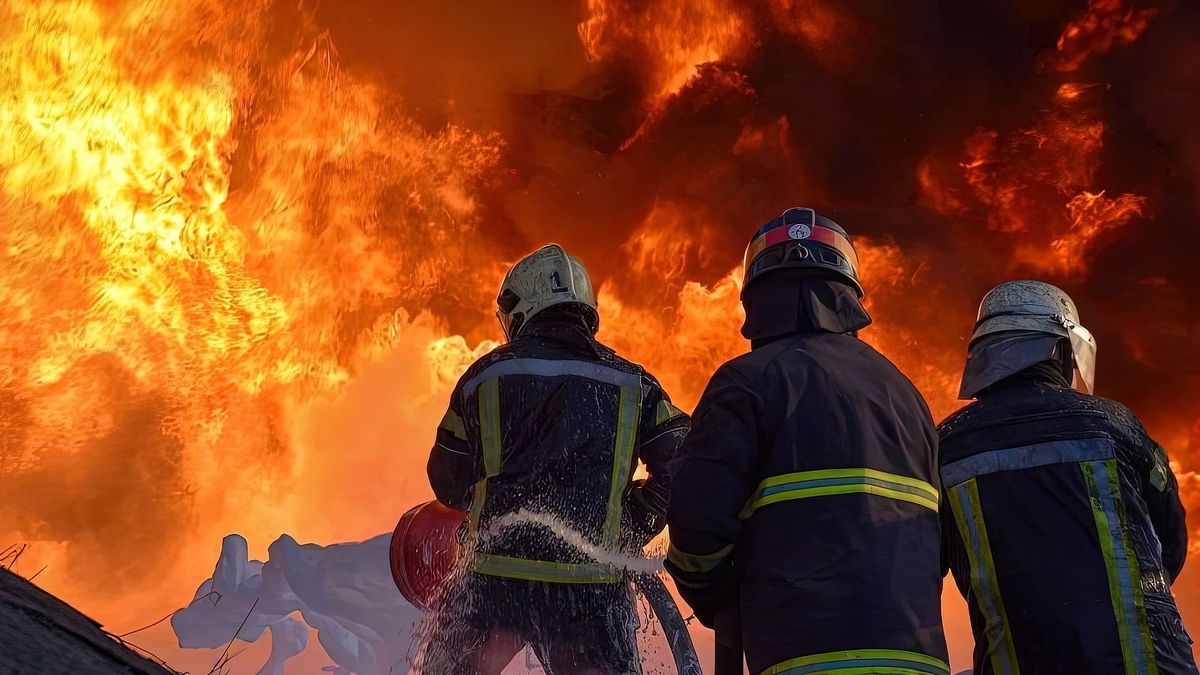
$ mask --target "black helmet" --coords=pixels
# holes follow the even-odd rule
[[[850,285],[861,299],[864,294],[858,275],[858,259],[846,232],[835,221],[817,214],[812,208],[792,207],[757,230],[746,249],[744,260],[744,279],[742,293],[744,298],[747,288],[758,278],[771,271],[788,268],[804,268],[829,271],[833,277]]]

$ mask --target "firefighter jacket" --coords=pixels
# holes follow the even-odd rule
[[[915,387],[883,356],[850,334],[811,332],[789,336],[758,347],[722,366],[713,376],[695,412],[692,429],[679,455],[668,518],[671,543],[667,565],[684,597],[706,625],[732,605],[740,612],[741,642],[751,673],[891,672],[949,675],[940,608],[937,440],[929,410]]]
[[[1142,675],[1196,673],[1190,644],[1169,587],[1182,568],[1188,542],[1184,513],[1164,450],[1148,436],[1138,419],[1122,404],[1072,390],[1056,369],[1033,367],[980,392],[978,399],[940,424],[944,559],[968,605],[975,638],[974,673],[1070,673]]]
[[[670,489],[670,464],[689,425],[689,417],[674,406],[657,381],[637,365],[617,356],[612,350],[596,342],[582,321],[561,313],[554,318],[536,316],[517,338],[481,358],[466,371],[454,390],[429,459],[428,476],[438,499],[448,506],[468,511],[468,528],[479,536],[471,567],[477,573],[499,577],[565,583],[613,583],[622,580],[619,571],[598,562],[587,550],[639,549],[662,528]],[[645,483],[631,479],[640,460],[650,474]],[[533,515],[540,523],[520,518]],[[568,541],[581,534],[583,541]]]

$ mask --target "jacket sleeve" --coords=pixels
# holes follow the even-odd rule
[[[1185,519],[1185,510],[1180,499],[1177,480],[1171,469],[1165,449],[1158,443],[1151,441],[1153,457],[1151,467],[1144,480],[1142,491],[1151,521],[1162,546],[1162,555],[1164,570],[1173,583],[1183,569],[1188,547],[1188,532]]]
[[[675,468],[668,518],[670,541],[666,566],[676,581],[681,595],[692,607],[703,624],[711,626],[716,612],[736,599],[736,578],[733,568],[733,553],[741,528],[740,513],[756,486],[760,463],[762,398],[747,380],[727,365],[715,373],[698,405]]]
[[[644,393],[637,440],[637,458],[645,466],[648,475],[646,479],[633,481],[626,495],[622,517],[623,542],[633,550],[641,550],[664,529],[671,488],[671,469],[682,441],[690,426],[690,419],[686,413],[672,405],[669,398],[655,379],[647,374],[644,380]]]
[[[673,405],[668,395],[654,379],[648,377],[650,391],[643,407],[641,430],[638,441],[638,457],[647,469],[648,477],[637,493],[638,498],[660,517],[665,518],[669,503],[672,481],[672,469],[683,441],[691,426],[691,419],[685,412]]]
[[[478,460],[474,445],[469,442],[467,427],[460,412],[457,389],[436,431],[436,438],[427,465],[427,472],[431,486],[438,500],[448,507],[466,511],[469,506],[472,485],[476,482],[478,471]]]

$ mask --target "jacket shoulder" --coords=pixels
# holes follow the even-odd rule
[[[611,367],[628,372],[640,374],[645,378],[647,377],[657,385],[658,381],[650,375],[642,365],[621,356],[613,349],[602,343],[596,342],[599,353],[598,362]]]
[[[460,378],[456,387],[456,392],[461,391],[466,383],[473,381],[482,373],[498,363],[519,359],[547,360],[552,361],[580,361],[599,365],[642,377],[644,383],[661,392],[661,384],[640,365],[618,355],[611,349],[597,342],[597,354],[582,354],[546,348],[537,342],[528,340],[517,340],[498,346],[482,356],[469,366]]]
[[[940,438],[944,438],[958,428],[970,424],[980,406],[980,401],[972,401],[949,415],[937,425],[937,430]]]
[[[1123,404],[1114,400],[1101,397],[1082,394],[1088,398],[1090,403],[1105,414],[1112,424],[1116,433],[1124,437],[1123,439],[1135,446],[1150,446],[1154,444],[1143,424],[1134,412]]]
[[[511,342],[498,346],[475,360],[461,375],[455,387],[456,394],[462,390],[465,384],[490,367],[499,362],[519,357]]]

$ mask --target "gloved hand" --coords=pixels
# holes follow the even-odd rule
[[[665,515],[656,509],[647,501],[643,492],[644,480],[638,480],[632,482],[625,495],[621,521],[622,543],[627,550],[639,552],[664,529],[666,522]]]
[[[726,559],[711,571],[703,573],[685,572],[674,566],[669,559],[665,563],[675,581],[678,592],[691,608],[702,625],[711,629],[716,628],[717,617],[738,604],[738,587],[735,569],[731,561]]]

